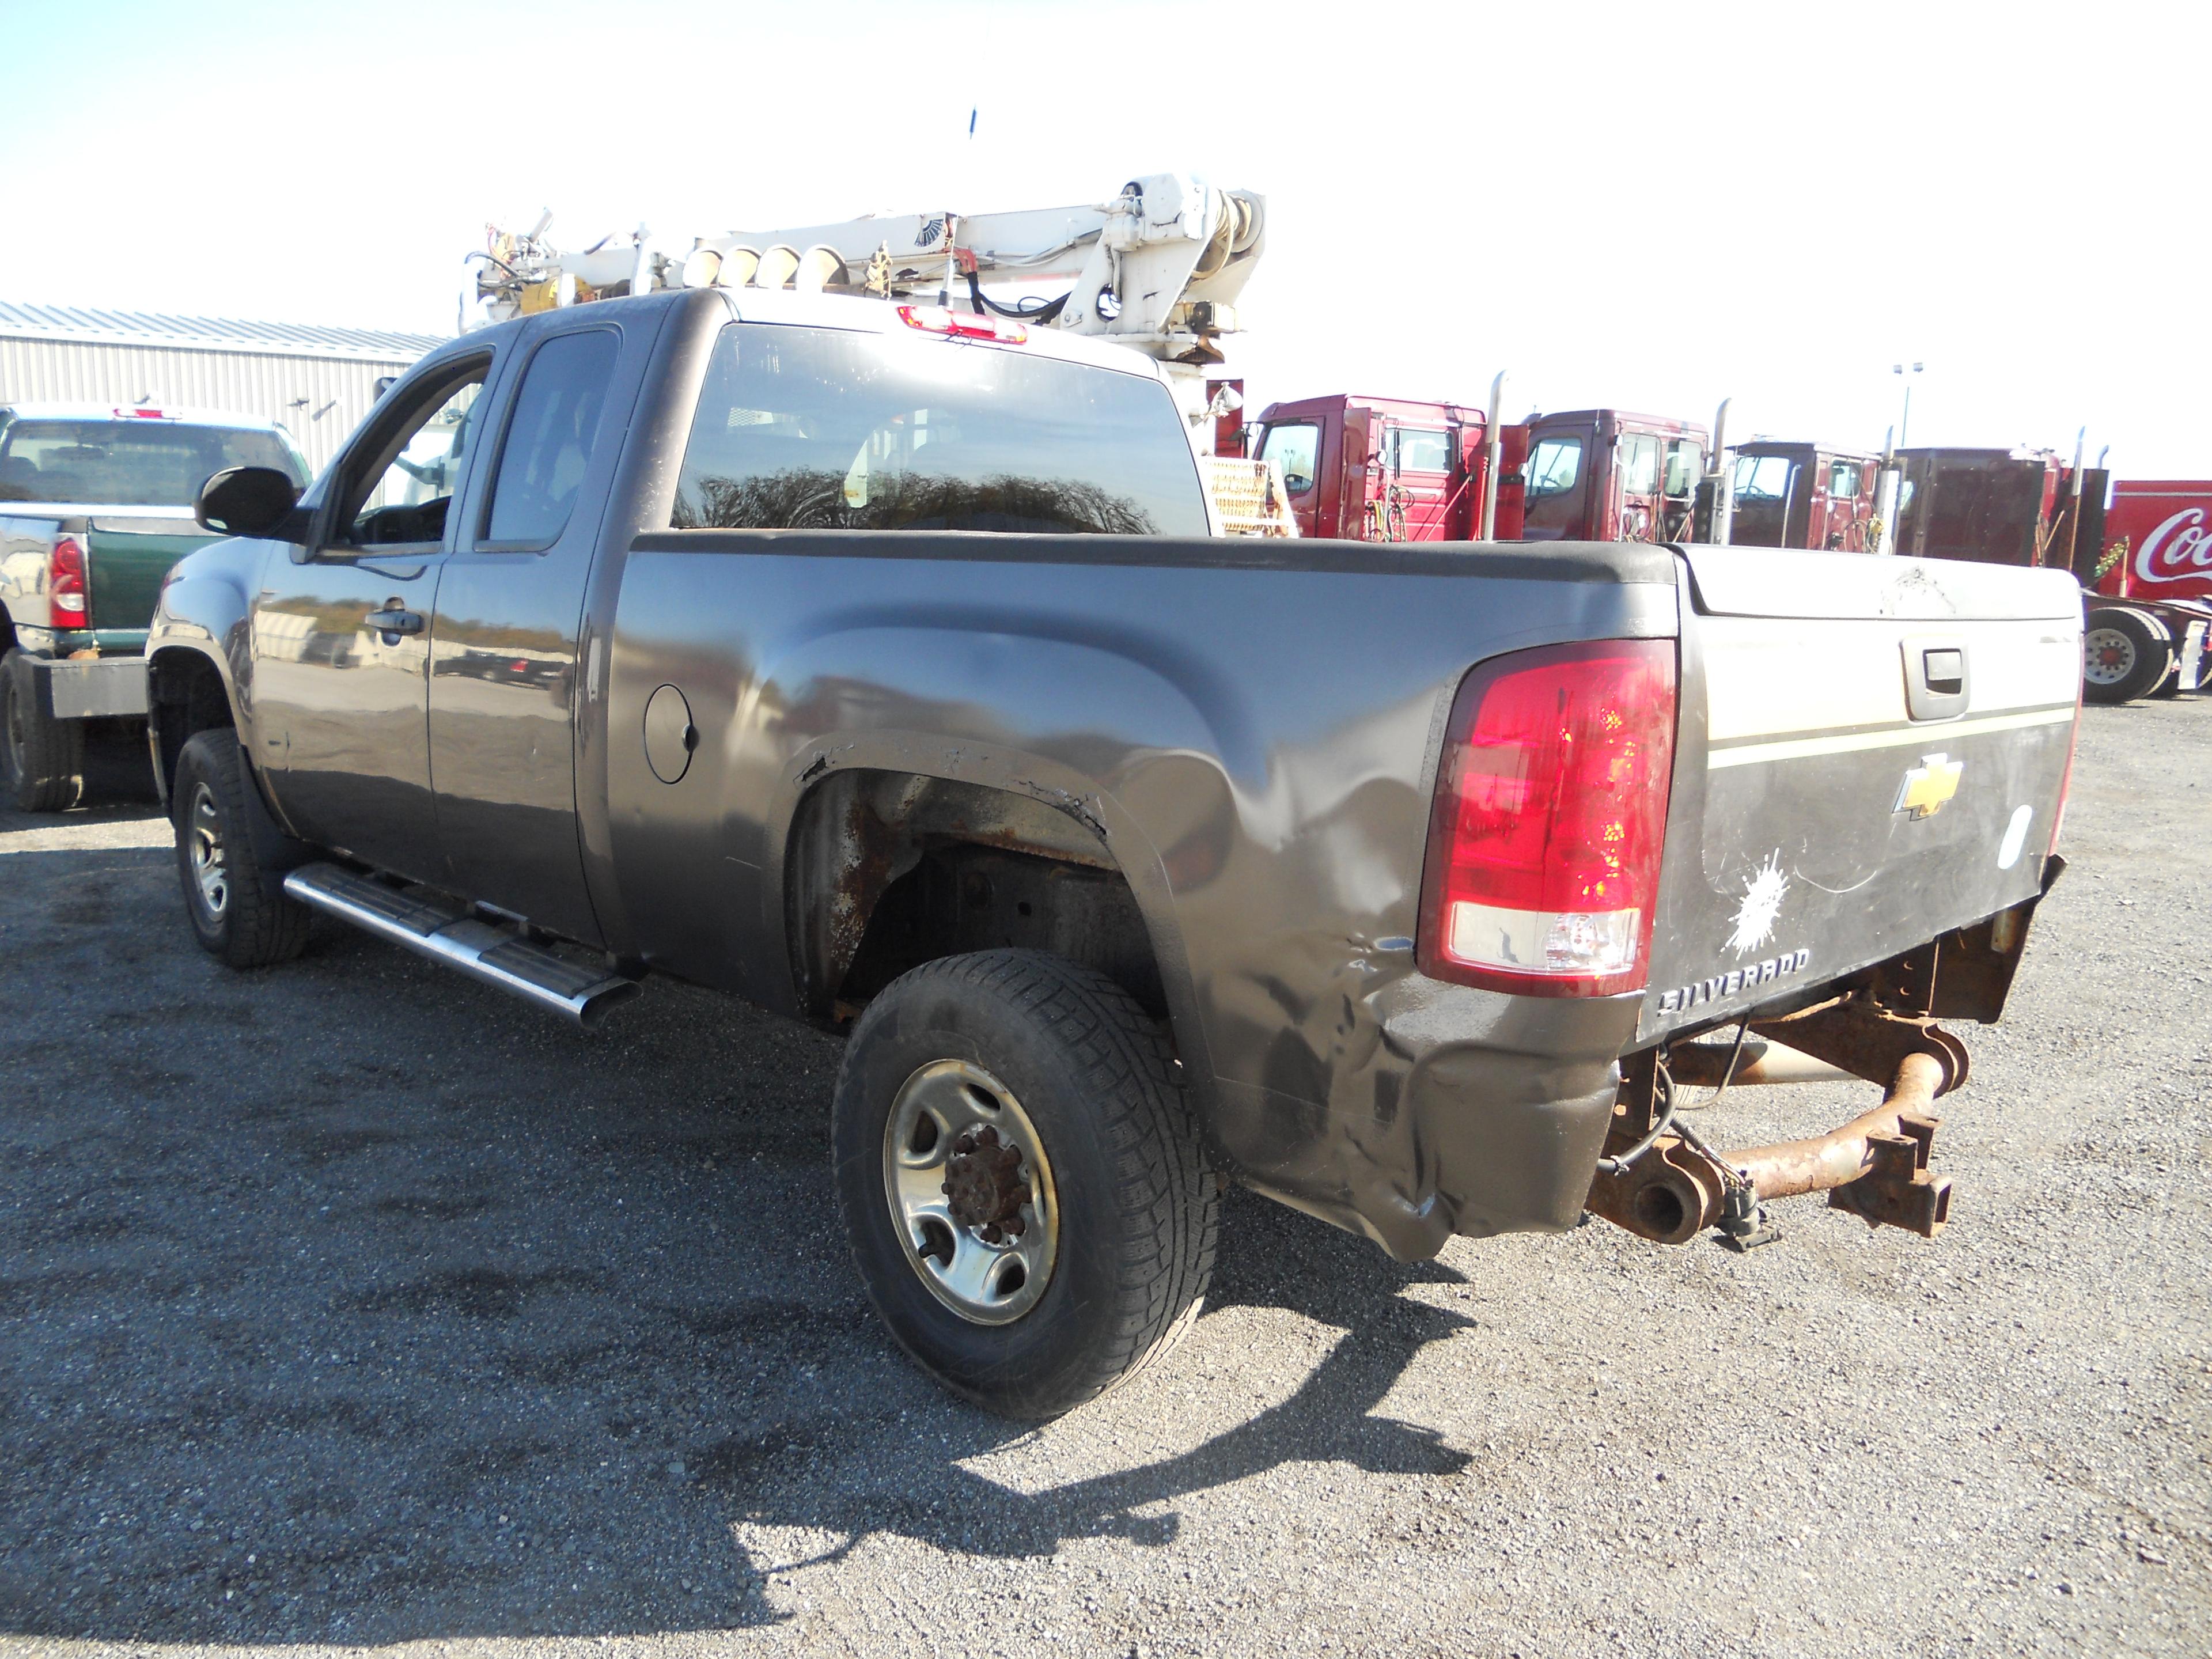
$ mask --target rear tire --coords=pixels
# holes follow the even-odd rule
[[[179,875],[189,918],[201,946],[234,968],[252,969],[299,956],[307,941],[313,913],[283,894],[283,873],[313,856],[309,848],[284,836],[271,818],[242,759],[234,730],[224,728],[198,732],[186,742],[179,758],[171,801]]]
[[[1101,1395],[1165,1350],[1196,1317],[1214,1264],[1218,1192],[1175,1074],[1168,1035],[1105,975],[1042,951],[1004,950],[936,960],[901,976],[873,1000],[853,1032],[841,1071],[833,1115],[836,1194],[867,1296],[896,1341],[921,1367],[951,1392],[1007,1418],[1048,1419]]]
[[[2151,693],[2169,674],[2175,665],[2172,643],[2140,612],[2116,608],[2092,611],[2084,635],[2084,700],[2109,704],[2134,700]]]
[[[56,720],[40,710],[28,658],[19,650],[9,650],[0,662],[0,782],[15,809],[27,812],[59,812],[77,805],[83,794],[84,733],[82,721]]]

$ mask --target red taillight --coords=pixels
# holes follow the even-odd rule
[[[169,418],[167,411],[159,406],[115,406],[111,412],[116,418],[161,419]]]
[[[1021,344],[1027,341],[1027,326],[1018,322],[998,319],[986,315],[956,313],[943,307],[902,305],[896,307],[899,316],[910,327],[963,338],[991,339],[1003,343]]]
[[[49,555],[48,590],[51,626],[59,629],[82,629],[91,627],[85,558],[82,545],[73,538],[64,536],[55,542]]]
[[[1601,641],[1518,652],[1478,667],[1461,686],[1450,718],[1431,818],[1418,957],[1430,975],[1516,994],[1591,997],[1644,987],[1671,775],[1676,697],[1674,642],[1656,640]]]

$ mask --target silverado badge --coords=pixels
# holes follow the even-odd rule
[[[1932,817],[1957,794],[1963,771],[1963,762],[1950,761],[1945,753],[1923,756],[1919,765],[1906,770],[1893,810],[1893,813],[1908,812],[1916,820]]]

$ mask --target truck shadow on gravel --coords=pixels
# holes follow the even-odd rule
[[[1048,1555],[1070,1539],[1110,1537],[1152,1547],[1173,1542],[1180,1528],[1172,1502],[1294,1463],[1342,1462],[1368,1474],[1443,1476],[1460,1473],[1472,1461],[1426,1429],[1375,1413],[1421,1349],[1472,1324],[1468,1318],[1398,1294],[1413,1284],[1462,1282],[1437,1263],[1397,1264],[1370,1245],[1238,1193],[1209,1312],[1236,1305],[1284,1310],[1341,1328],[1340,1339],[1291,1396],[1177,1455],[1028,1493],[962,1467],[962,1462],[1026,1438],[1019,1427],[951,1406],[913,1436],[888,1423],[878,1435],[854,1438],[824,1425],[726,1441],[708,1449],[699,1468],[700,1484],[728,1501],[741,1522],[818,1540],[815,1552],[754,1567],[783,1572],[841,1559],[878,1534],[894,1534],[951,1552],[1003,1557]],[[936,1466],[922,1492],[884,1490],[869,1471],[886,1452]],[[1203,1318],[1185,1340],[1198,1348],[1218,1338]],[[1126,1387],[1139,1400],[1151,1379],[1141,1376]]]
[[[1457,1279],[1437,1264],[1397,1265],[1368,1243],[1240,1193],[1230,1195],[1212,1306],[1170,1361],[1097,1408],[1039,1431],[1002,1422],[947,1398],[903,1360],[865,1306],[837,1232],[827,1173],[826,1094],[838,1051],[830,1041],[676,987],[641,1000],[618,1038],[585,1040],[382,946],[344,934],[267,975],[231,976],[201,957],[184,929],[163,858],[86,852],[20,855],[54,865],[48,882],[0,894],[0,922],[18,937],[60,928],[95,890],[118,920],[86,929],[60,1019],[0,1026],[0,1632],[42,1638],[233,1644],[670,1632],[778,1623],[777,1575],[881,1544],[972,1559],[1047,1557],[1073,1539],[1113,1539],[1142,1551],[1176,1538],[1178,1501],[1287,1465],[1336,1462],[1368,1472],[1449,1475],[1468,1461],[1428,1431],[1377,1413],[1421,1351],[1469,1322],[1407,1291]],[[1219,1309],[1280,1310],[1341,1333],[1290,1395],[1168,1455],[1029,1491],[993,1476],[1042,1449],[1060,1467],[1123,1463],[1212,1370],[1237,1369],[1249,1325]],[[0,993],[21,1007],[54,1006],[38,964],[0,962]],[[128,939],[134,963],[86,972]]]

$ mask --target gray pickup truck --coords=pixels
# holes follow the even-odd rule
[[[198,512],[228,533],[173,573],[150,639],[151,730],[191,921],[205,947],[244,969],[292,957],[322,911],[591,1025],[654,971],[714,987],[848,1037],[832,1110],[835,1185],[860,1275],[891,1334],[946,1387],[1004,1413],[1045,1417],[1110,1387],[1191,1321],[1212,1269],[1219,1192],[1236,1181],[1419,1259],[1454,1236],[1566,1230],[1593,1212],[1659,1242],[1771,1237],[1771,1200],[1798,1193],[1930,1236],[1947,1220],[1950,1186],[1928,1169],[1934,1098],[1964,1080],[1966,1054],[1937,1020],[1997,1017],[2054,855],[2079,707],[2081,599],[2064,573],[1655,544],[1385,545],[1218,538],[1188,434],[1152,364],[1020,323],[849,298],[694,289],[591,303],[464,336],[416,366],[308,491],[253,468],[210,479]],[[1858,1076],[1885,1091],[1864,1116],[1812,1140],[1720,1152],[1674,1110],[1680,1090]]]
[[[192,520],[192,503],[203,482],[217,471],[249,464],[271,469],[305,483],[308,470],[289,435],[274,423],[248,416],[147,404],[25,403],[0,406],[0,793],[20,811],[53,811],[77,804],[84,785],[84,737],[89,722],[142,719],[146,708],[143,647],[163,577],[178,558],[209,540],[211,533]]]

